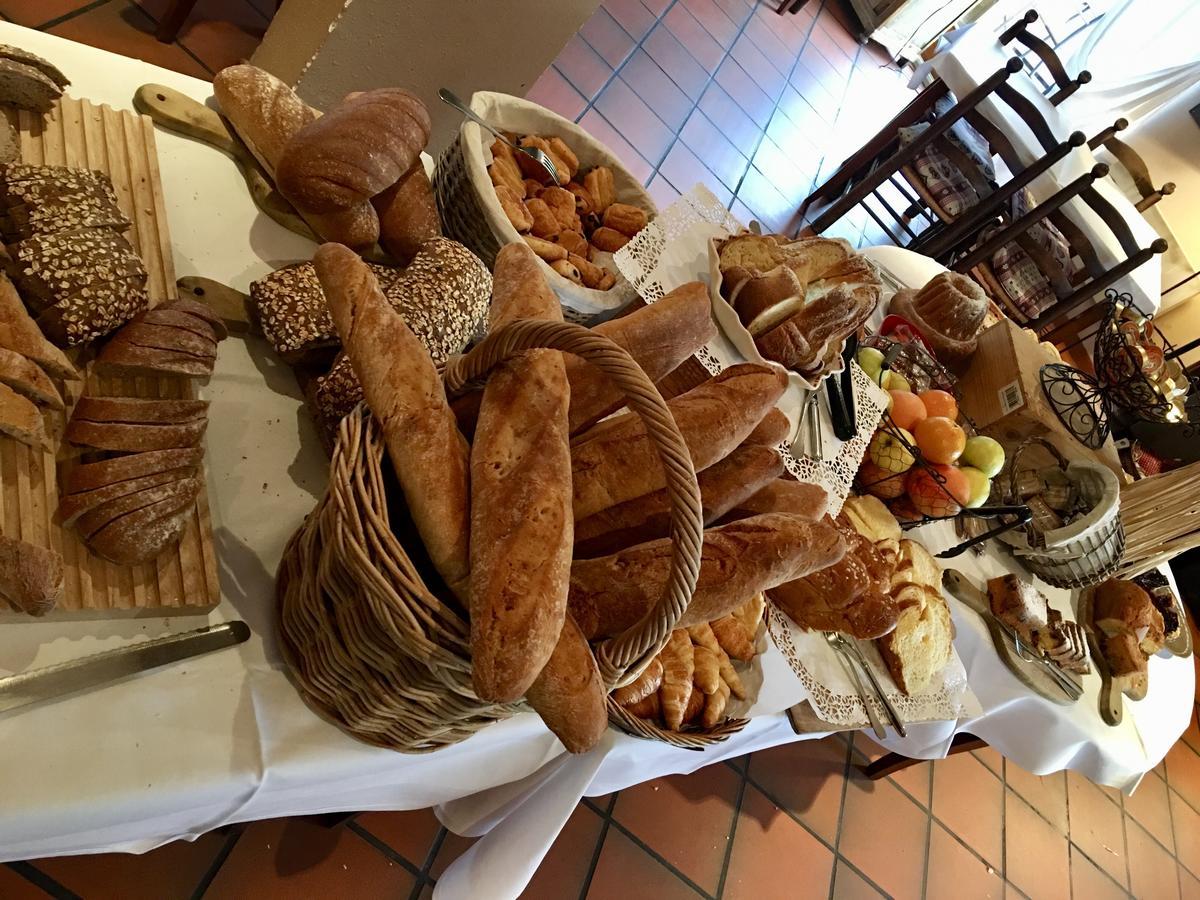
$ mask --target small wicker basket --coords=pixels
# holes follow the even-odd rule
[[[459,604],[431,590],[413,558],[394,529],[388,501],[396,502],[400,491],[384,483],[388,475],[382,431],[363,405],[342,421],[332,461],[328,491],[286,546],[277,579],[277,600],[282,652],[301,695],[316,712],[360,741],[407,752],[429,751],[461,741],[487,725],[523,709],[520,704],[497,705],[481,701],[472,690],[468,618]],[[641,416],[663,462],[671,508],[673,550],[669,580],[659,605],[629,631],[592,647],[608,690],[632,680],[663,647],[691,598],[698,574],[703,532],[698,487],[689,454],[669,409],[654,385],[625,351],[603,336],[569,323],[522,321],[504,327],[446,366],[443,382],[452,398],[485,378],[492,368],[521,351],[545,347],[579,355],[605,372],[626,394],[628,405]],[[720,741],[745,726],[745,720],[728,720],[714,728],[672,732],[626,714],[609,698],[610,721],[630,733],[694,750]]]
[[[1065,589],[1089,587],[1108,578],[1120,567],[1125,547],[1125,534],[1119,514],[1119,484],[1114,474],[1104,465],[1088,461],[1068,462],[1054,445],[1042,437],[1027,438],[1013,453],[1010,464],[1009,503],[1020,503],[1020,459],[1031,446],[1040,445],[1049,452],[1085,501],[1092,506],[1092,510],[1078,520],[1061,528],[1043,532],[1036,529],[1032,522],[1019,529],[998,535],[1023,565],[1050,585]]]

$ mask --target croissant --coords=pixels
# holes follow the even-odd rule
[[[659,693],[664,721],[669,729],[677,730],[681,727],[693,690],[694,660],[692,643],[686,630],[676,629],[671,635],[659,658],[663,666],[663,678]]]

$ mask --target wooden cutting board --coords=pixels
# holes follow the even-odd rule
[[[58,482],[76,463],[79,450],[63,443],[57,454],[36,451],[10,439],[0,439],[0,533],[59,551],[65,560],[65,597],[50,617],[66,618],[201,613],[219,603],[220,595],[206,486],[202,488],[180,544],[149,565],[117,566],[91,554],[70,529],[60,528],[53,519],[58,502]],[[148,117],[64,96],[45,117],[24,111],[7,113],[19,132],[21,157],[25,163],[90,168],[110,175],[121,209],[134,224],[126,235],[145,263],[152,304],[177,296],[172,255],[152,122]],[[88,377],[87,393],[162,398],[195,398],[196,390],[192,380],[176,378],[100,378]],[[65,420],[49,423],[60,436]],[[78,386],[67,403],[77,400]]]

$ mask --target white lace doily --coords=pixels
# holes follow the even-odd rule
[[[827,643],[823,633],[802,630],[774,605],[767,603],[768,631],[776,645],[809,694],[809,700],[818,716],[825,721],[838,726],[865,727],[869,722],[863,702],[853,685],[837,652]],[[980,704],[968,685],[965,667],[953,646],[950,660],[936,682],[925,692],[911,696],[903,694],[895,685],[873,642],[861,641],[859,646],[901,719],[907,723],[953,720],[981,714]],[[872,695],[870,701],[881,721],[887,723],[887,713]]]
[[[704,185],[698,185],[656,216],[635,238],[613,256],[617,267],[647,303],[653,303],[678,286],[691,281],[702,281],[712,289],[707,241],[747,230]],[[779,405],[793,426],[787,442],[779,448],[788,471],[798,480],[823,486],[829,494],[829,513],[836,515],[848,493],[868,443],[886,407],[886,396],[857,365],[852,365],[858,435],[845,443],[834,436],[826,391],[817,391],[820,414],[822,459],[817,459],[809,438],[807,421],[801,429],[801,412],[810,392],[790,383]],[[697,358],[712,375],[746,359],[721,331],[717,337],[697,353]]]

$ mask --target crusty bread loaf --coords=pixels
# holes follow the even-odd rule
[[[558,737],[569,752],[576,753],[586,752],[598,743],[607,725],[606,697],[603,683],[592,651],[576,623],[568,614],[549,660],[526,692],[526,700],[552,732]]]
[[[181,511],[189,508],[198,495],[202,484],[198,478],[182,475],[160,484],[124,494],[92,507],[74,519],[73,525],[83,539],[88,541],[102,529],[129,514],[153,506],[161,513],[165,514],[172,510]]]
[[[845,544],[837,528],[828,523],[809,523],[792,516],[769,513],[705,531],[699,579],[693,598],[679,623],[679,628],[711,621],[727,615],[755,594],[836,563],[845,551]],[[615,635],[632,626],[660,601],[670,571],[671,539],[660,539],[594,560],[576,560],[572,567],[568,608],[588,639]]]
[[[0,58],[0,103],[44,114],[49,111],[54,101],[62,95],[62,88],[53,80],[37,68],[8,58]]]
[[[70,83],[69,79],[51,62],[25,49],[7,44],[0,44],[0,58],[8,59],[31,67],[38,70],[52,81],[60,88],[66,88]]]
[[[880,638],[876,643],[893,679],[902,692],[908,695],[918,694],[928,689],[950,660],[952,652],[953,624],[949,609],[943,597],[930,595],[923,606],[910,608],[901,614],[894,630]]]
[[[133,452],[194,447],[200,443],[207,426],[207,418],[174,424],[152,424],[98,423],[72,417],[67,427],[65,437],[69,442],[98,449],[122,452]]]
[[[36,616],[43,615],[55,606],[62,596],[64,580],[63,559],[57,552],[15,539],[0,536],[0,600],[4,600],[15,610]]]
[[[6,275],[0,274],[0,347],[13,351],[35,362],[51,375],[65,380],[79,380],[79,374],[63,352],[48,341],[28,314],[14,286]]]
[[[368,266],[346,246],[325,243],[314,256],[316,271],[347,355],[360,382],[367,403],[382,428],[388,452],[410,512],[432,562],[452,591],[463,600],[467,599],[469,566],[468,449],[447,403],[442,382],[426,348],[386,300]]]
[[[785,413],[776,407],[771,409],[746,437],[745,442],[748,443],[774,447],[784,442],[790,434],[791,425]]]
[[[429,178],[419,157],[410,170],[393,185],[374,197],[371,202],[379,217],[379,241],[384,250],[401,265],[407,265],[428,240],[442,235],[441,221]]]
[[[218,343],[228,337],[228,329],[218,313],[211,306],[187,296],[182,296],[163,303],[156,307],[157,310],[168,310],[182,312],[202,320],[210,326]]]
[[[779,399],[787,383],[786,375],[776,367],[741,363],[667,402],[687,445],[696,471],[702,471],[741,443]],[[579,520],[615,505],[665,487],[665,476],[660,460],[640,418],[632,412],[603,421],[578,436],[572,443],[572,473],[575,520]]]
[[[57,516],[61,525],[65,527],[71,527],[80,516],[115,499],[150,489],[189,477],[193,471],[185,468],[167,470],[126,480],[111,483],[105,486],[86,491],[63,495],[58,506]]]
[[[510,703],[523,695],[551,656],[562,632],[572,553],[571,468],[567,430],[568,387],[560,351],[539,349],[525,352],[493,369],[485,386],[471,455],[470,612],[473,686],[480,699]],[[493,332],[514,321],[528,319],[563,321],[559,301],[547,283],[535,254],[524,243],[503,246],[496,257],[490,327]]]
[[[16,352],[0,347],[0,384],[5,385],[17,393],[35,402],[56,410],[65,409],[61,396],[44,371],[33,362]]]
[[[34,404],[27,398],[17,393],[4,384],[0,382],[0,436],[7,435],[22,443],[40,450],[49,448],[49,441],[42,418]]]
[[[364,92],[345,100],[326,114],[302,127],[287,144],[276,171],[277,187],[301,211],[328,213],[343,210],[370,199],[396,183],[417,161],[429,138],[431,123],[428,112],[418,97],[400,88],[382,88]]]
[[[730,518],[739,518],[766,513],[783,513],[799,516],[807,521],[818,521],[825,515],[828,508],[828,494],[820,485],[780,478],[770,482],[737,506],[730,514]]]
[[[185,469],[191,472],[202,462],[203,448],[191,447],[156,451],[148,451],[119,456],[74,467],[66,476],[62,484],[63,494],[71,494],[93,490],[114,483],[174,469]]]
[[[702,282],[689,282],[675,289],[656,302],[634,311],[625,316],[598,325],[592,330],[610,339],[628,351],[651,380],[656,382],[689,357],[715,336],[716,330],[710,314],[710,301],[707,288]],[[624,396],[611,380],[592,365],[577,357],[569,356],[566,363],[571,389],[570,429],[573,435],[625,404]]]
[[[575,557],[592,558],[613,553],[624,548],[668,536],[670,527],[670,505],[665,488],[598,512],[575,524]],[[698,474],[697,479],[701,492],[703,523],[708,526],[783,472],[783,460],[777,451],[768,447],[745,444]]]
[[[167,549],[178,542],[187,524],[187,519],[193,510],[191,502],[181,502],[180,498],[174,497],[133,511],[110,522],[89,537],[88,546],[94,553],[112,562],[122,565],[136,565],[152,561]]]
[[[100,423],[108,422],[138,424],[178,424],[194,421],[205,417],[209,406],[208,401],[84,396],[78,401],[72,413],[73,418]]]

